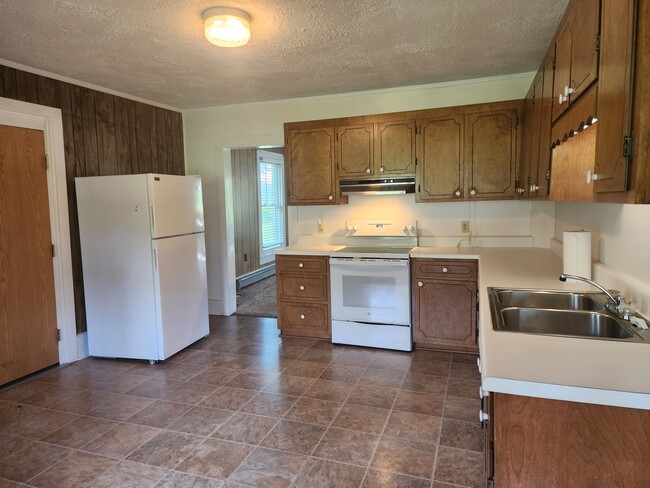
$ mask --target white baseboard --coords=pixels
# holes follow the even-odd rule
[[[82,333],[77,335],[77,359],[82,359],[89,356],[89,352],[87,332]]]

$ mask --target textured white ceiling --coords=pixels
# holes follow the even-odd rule
[[[0,0],[0,58],[178,108],[191,108],[404,86],[525,72],[537,69],[569,0],[151,0]],[[214,6],[234,6],[251,13],[252,41],[245,47],[233,49],[214,47],[203,38],[201,11]]]

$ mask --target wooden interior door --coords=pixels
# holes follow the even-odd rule
[[[4,384],[59,362],[51,234],[50,226],[44,136],[43,131],[0,125],[0,384]]]

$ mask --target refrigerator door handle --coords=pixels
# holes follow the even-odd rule
[[[158,268],[157,255],[157,251],[154,247],[153,251],[154,269],[157,270]]]
[[[151,224],[151,228],[154,229],[155,229],[155,220],[154,207],[152,206],[150,206]]]

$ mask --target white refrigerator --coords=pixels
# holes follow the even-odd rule
[[[83,271],[89,352],[90,356],[160,360],[166,359],[209,333],[207,285],[201,179],[197,176],[179,176],[155,174],[75,178]]]

